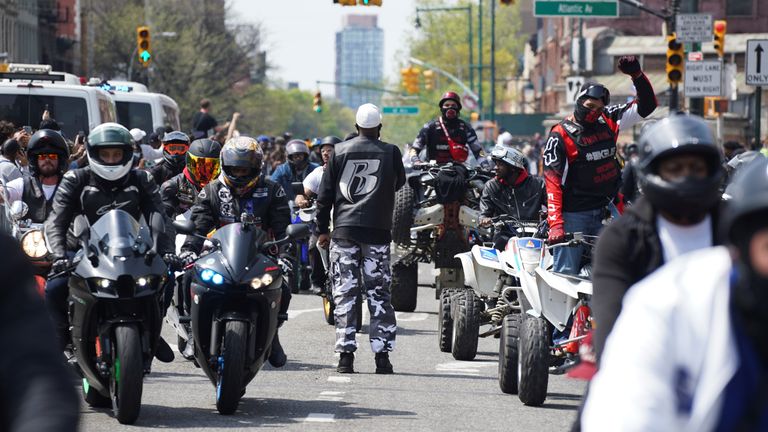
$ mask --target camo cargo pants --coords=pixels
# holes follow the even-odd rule
[[[342,239],[333,239],[330,245],[331,274],[335,306],[336,338],[335,352],[354,352],[357,348],[355,323],[357,322],[355,303],[361,289],[365,289],[370,315],[370,340],[372,351],[376,353],[392,351],[395,347],[396,327],[395,311],[391,304],[390,286],[391,282],[390,257],[390,246],[364,244]]]

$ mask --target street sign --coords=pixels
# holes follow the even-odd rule
[[[384,106],[382,109],[382,114],[395,115],[417,115],[419,112],[419,107],[415,106]]]
[[[575,103],[576,96],[579,90],[585,81],[585,78],[581,76],[566,77],[566,103],[571,104]]]
[[[768,40],[748,40],[746,51],[746,84],[754,86],[768,86]]]
[[[693,62],[702,61],[703,59],[703,52],[699,51],[696,51],[692,52],[688,52],[688,61]]]
[[[685,66],[684,87],[684,92],[686,97],[720,96],[722,91],[722,63],[718,60],[709,60],[711,61],[690,62],[686,62]]]
[[[477,109],[478,107],[478,102],[472,95],[468,94],[465,93],[462,97],[462,105],[468,110],[473,111]]]
[[[712,14],[678,14],[677,17],[675,30],[678,42],[687,43],[711,41],[713,37],[712,28]]]
[[[538,17],[553,16],[564,17],[562,16],[585,17],[617,17],[619,8],[617,0],[535,0],[534,9],[534,16]]]

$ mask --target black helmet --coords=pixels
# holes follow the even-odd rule
[[[185,156],[190,144],[190,138],[185,133],[178,131],[172,131],[164,135],[162,139],[163,147],[163,157],[169,164],[177,168],[183,167],[186,159]]]
[[[520,169],[520,170],[525,169],[525,157],[521,152],[513,148],[500,146],[496,146],[492,151],[491,156],[493,161],[500,161],[505,163],[513,168]]]
[[[241,195],[251,189],[258,181],[261,170],[263,158],[263,153],[259,144],[256,140],[250,137],[241,136],[229,139],[222,148],[220,157],[224,183],[234,190],[235,194]],[[235,176],[232,172],[231,168],[249,168],[251,172],[246,176]]]
[[[193,181],[200,187],[204,186],[219,175],[220,169],[220,155],[222,147],[219,142],[205,138],[193,141],[186,155],[186,169]]]
[[[286,153],[288,157],[293,155],[302,153],[308,156],[310,152],[308,146],[304,141],[297,139],[289,141],[286,147]]]
[[[342,142],[342,140],[341,139],[335,136],[326,136],[320,141],[319,146],[321,148],[326,145],[336,146],[334,145]]]
[[[608,89],[603,85],[599,83],[593,82],[585,82],[580,88],[579,92],[576,95],[577,103],[586,98],[596,99],[601,100],[604,104],[606,106],[610,104],[610,93]]]
[[[34,175],[38,175],[38,156],[41,154],[56,154],[58,158],[58,171],[59,175],[63,174],[69,163],[69,148],[63,136],[57,131],[49,129],[40,129],[32,135],[28,144],[27,151],[29,162],[30,172]]]
[[[119,124],[110,122],[101,124],[92,130],[89,135],[86,144],[86,149],[89,162],[89,166],[93,173],[99,177],[109,181],[116,181],[128,175],[133,165],[133,154],[134,144],[133,139],[127,128]],[[116,163],[107,163],[102,160],[100,156],[100,150],[107,148],[114,148],[122,150],[122,159]]]
[[[728,189],[730,198],[725,204],[721,218],[721,232],[726,240],[732,243],[736,240],[734,236],[737,227],[742,227],[745,219],[751,215],[768,213],[768,158],[762,157],[757,157],[742,167],[735,173],[734,178]]]
[[[721,199],[720,188],[725,174],[721,164],[721,154],[714,137],[706,123],[700,117],[685,115],[675,115],[657,122],[642,135],[639,141],[640,157],[638,163],[641,185],[644,194],[655,207],[677,215],[697,215],[710,211]],[[658,175],[659,162],[668,157],[680,154],[698,154],[704,157],[708,166],[708,176],[703,179],[688,178],[674,182],[668,182]]]

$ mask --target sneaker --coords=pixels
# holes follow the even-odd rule
[[[158,341],[156,349],[155,356],[159,361],[166,363],[171,363],[174,359],[174,355],[172,350],[165,340],[161,336]]]
[[[271,351],[268,360],[271,365],[276,368],[282,367],[286,364],[287,360],[287,356],[284,351],[280,343],[279,338],[277,333],[276,333],[272,342]]]
[[[182,353],[181,352],[183,358],[187,360],[191,360],[195,358],[195,351],[194,340],[190,338],[187,342],[185,348]]]
[[[340,353],[340,357],[339,362],[337,368],[337,372],[346,374],[347,373],[354,373],[354,367],[353,369],[354,359],[354,353]]]
[[[393,374],[393,367],[390,361],[389,362],[389,357],[387,351],[382,353],[377,353],[375,356],[376,371],[374,372],[377,374]]]

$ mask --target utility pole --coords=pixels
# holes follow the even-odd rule
[[[490,105],[490,113],[489,118],[491,121],[495,121],[496,100],[496,67],[495,63],[496,55],[495,35],[496,13],[496,0],[491,0],[491,66],[490,64],[491,72],[491,83],[490,96],[491,100]]]
[[[478,45],[479,49],[478,60],[478,66],[479,70],[478,75],[478,84],[477,88],[478,100],[478,110],[482,118],[483,106],[483,71],[484,67],[483,58],[483,0],[479,0],[478,13],[478,28],[479,38]]]

